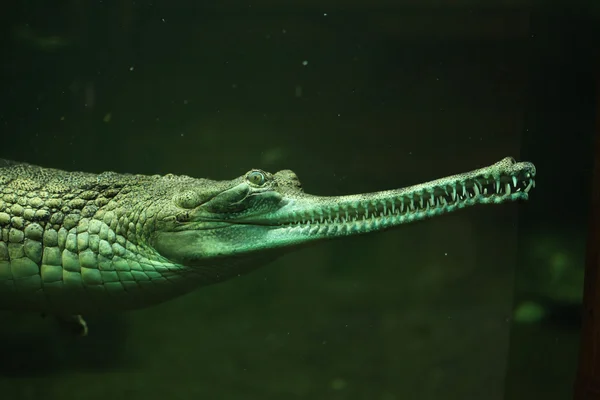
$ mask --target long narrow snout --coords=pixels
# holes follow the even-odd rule
[[[273,213],[256,218],[253,222],[259,225],[276,225],[287,230],[286,235],[297,236],[332,237],[365,233],[389,228],[411,222],[455,211],[479,204],[493,204],[528,199],[529,192],[535,185],[536,170],[534,164],[527,162],[518,163],[513,159],[508,157],[490,166],[465,173],[451,176],[405,188],[364,194],[330,197],[313,196],[303,194],[295,198],[288,199],[287,205]]]

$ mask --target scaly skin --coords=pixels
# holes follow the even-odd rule
[[[272,260],[284,252],[310,242],[383,230],[479,204],[491,204],[527,199],[529,190],[534,186],[535,168],[531,163],[516,163],[512,158],[506,158],[492,166],[406,188],[365,194],[334,197],[313,196],[303,193],[295,173],[287,170],[272,174],[259,170],[253,170],[232,181],[215,181],[174,175],[158,176],[129,175],[110,172],[99,174],[69,172],[0,160],[0,308],[37,311],[66,317],[95,311],[116,311],[146,307],[181,295],[201,286],[218,282],[251,270]]]

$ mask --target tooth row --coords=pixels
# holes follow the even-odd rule
[[[467,189],[463,183],[445,187],[443,195],[434,195],[433,191],[425,191],[403,197],[372,201],[365,206],[365,203],[356,202],[350,205],[343,206],[332,206],[310,212],[304,212],[293,215],[293,225],[343,223],[361,221],[389,216],[396,216],[417,211],[426,212],[432,209],[440,209],[481,196],[491,197],[487,186],[474,180],[472,188]],[[511,182],[502,183],[499,178],[492,181],[488,184],[493,186],[494,196],[506,197],[515,192],[528,192],[535,186],[535,182],[532,178],[519,184],[516,177],[512,177]]]

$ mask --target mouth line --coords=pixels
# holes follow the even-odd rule
[[[262,225],[277,227],[341,225],[362,222],[384,223],[399,220],[410,221],[441,214],[476,204],[504,203],[508,201],[527,200],[529,191],[535,187],[535,179],[533,174],[526,172],[519,172],[515,174],[502,174],[496,177],[488,176],[479,176],[464,180],[425,188],[420,185],[418,190],[410,187],[402,190],[394,196],[389,197],[343,204],[335,207],[328,206],[296,211],[275,222],[271,222],[267,220],[253,221],[244,221],[245,224]]]
[[[172,229],[173,232],[200,231],[198,230],[217,230],[226,228],[236,224],[231,221],[227,221],[215,219],[203,219],[197,221],[185,223]]]

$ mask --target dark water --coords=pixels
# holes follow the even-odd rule
[[[0,392],[3,399],[197,399],[542,399],[569,399],[577,363],[580,299],[594,124],[593,71],[594,12],[576,16],[557,6],[543,9],[497,2],[433,5],[420,2],[315,2],[264,2],[126,1],[117,6],[98,1],[66,2],[27,1],[2,6],[1,157],[71,170],[183,174],[229,180],[254,167],[272,171],[294,169],[308,193],[335,195],[400,187],[488,165],[508,155],[536,163],[539,182],[528,203],[477,208],[384,233],[324,243],[291,254],[245,277],[203,289],[163,305],[136,312],[89,318],[90,336],[79,340],[60,332],[51,319],[2,313],[0,343]]]

